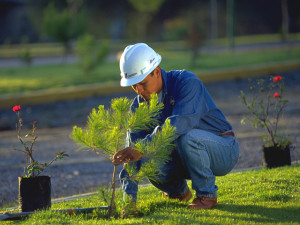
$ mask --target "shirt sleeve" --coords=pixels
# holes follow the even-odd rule
[[[166,119],[170,119],[171,125],[176,128],[175,137],[176,138],[186,133],[192,129],[198,126],[199,117],[200,118],[208,112],[211,107],[215,108],[215,105],[208,95],[206,96],[207,92],[200,79],[196,77],[191,77],[191,78],[176,82],[175,88],[176,90],[176,94],[174,98],[175,103],[171,115]],[[157,126],[152,133],[146,136],[143,141],[151,141],[152,138],[161,127]]]
[[[180,136],[186,133],[193,128],[197,127],[200,118],[204,116],[211,108],[215,108],[215,104],[213,102],[207,94],[207,92],[200,79],[192,77],[181,82],[177,82],[176,89],[175,103],[172,114],[169,118],[172,126],[176,127],[176,135]]]

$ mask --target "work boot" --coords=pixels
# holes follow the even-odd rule
[[[188,188],[185,194],[184,194],[180,196],[170,196],[168,195],[163,192],[163,196],[164,200],[166,198],[173,199],[177,199],[182,202],[187,202],[192,198],[192,194],[189,189],[190,188]]]
[[[209,198],[205,197],[201,196],[203,197],[196,197],[191,204],[188,205],[187,208],[199,210],[202,209],[210,209],[214,207],[217,203],[217,197]]]

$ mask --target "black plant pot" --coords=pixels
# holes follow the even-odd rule
[[[288,144],[285,148],[279,146],[265,147],[263,145],[263,157],[264,165],[268,168],[274,168],[289,165],[291,165],[290,148],[290,147]]]
[[[19,206],[21,211],[24,212],[30,212],[32,211],[46,209],[51,207],[51,181],[49,176],[38,176],[36,177],[25,178],[23,177],[19,177]]]

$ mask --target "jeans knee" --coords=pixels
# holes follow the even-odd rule
[[[194,132],[195,134],[195,130],[191,130],[191,131],[181,136],[177,139],[177,150],[182,160],[189,156],[193,150],[198,150],[201,148],[202,148],[201,142],[199,143],[198,139],[202,138],[201,137],[201,136],[196,138]]]
[[[187,141],[187,134],[183,134],[185,135],[181,135],[177,140],[177,145],[182,145],[186,143]]]
[[[187,147],[195,148],[196,149],[202,147],[202,141],[201,141],[203,138],[204,137],[203,132],[207,132],[205,131],[204,131],[196,129],[192,129],[192,130],[185,134],[180,136],[177,140],[177,145],[180,146],[181,149],[183,149]]]
[[[188,143],[188,136],[189,135],[185,134],[181,136],[177,139],[176,146],[177,144],[177,151],[180,153],[178,154],[182,154],[179,152],[182,152],[185,148],[186,150],[186,146]]]

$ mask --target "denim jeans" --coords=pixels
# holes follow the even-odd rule
[[[239,154],[239,150],[238,143],[234,136],[219,136],[207,131],[197,129],[193,129],[184,135],[180,136],[177,140],[177,150],[174,150],[171,155],[171,160],[164,165],[159,171],[156,180],[149,180],[154,186],[171,196],[178,196],[182,195],[186,192],[188,187],[185,179],[191,179],[192,183],[192,187],[196,192],[196,196],[213,197],[217,196],[217,192],[218,188],[215,184],[215,177],[228,174],[233,168],[237,162]],[[136,201],[138,188],[138,184],[127,179],[128,175],[125,169],[120,172],[120,177],[123,191],[132,197],[132,201]]]

